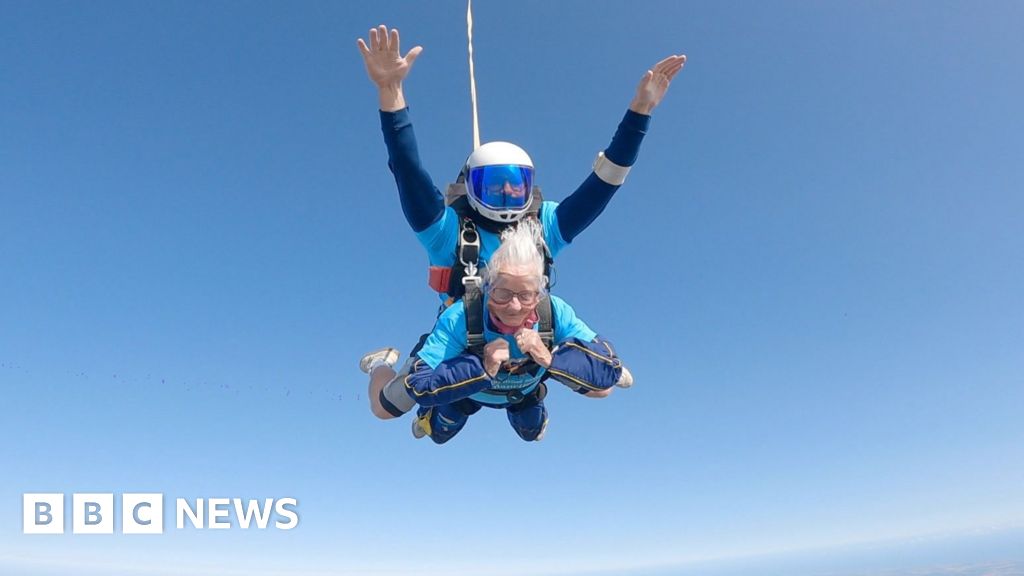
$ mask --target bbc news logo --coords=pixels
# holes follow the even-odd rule
[[[267,498],[260,500],[233,498],[199,498],[192,501],[179,497],[175,501],[175,527],[179,530],[185,529],[186,522],[196,529],[249,529],[253,526],[260,529],[271,527],[280,530],[291,530],[299,524],[296,498]],[[114,534],[116,512],[114,493],[73,493],[71,500],[70,519],[73,534]],[[162,534],[164,530],[164,495],[160,493],[122,493],[120,500],[120,532],[124,534]],[[61,493],[25,493],[23,497],[23,534],[63,534],[65,530],[65,495]]]

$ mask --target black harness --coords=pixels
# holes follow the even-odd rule
[[[467,336],[467,348],[475,355],[482,358],[485,344],[482,283],[481,270],[479,265],[480,245],[479,227],[490,232],[497,234],[516,223],[498,223],[484,217],[471,207],[467,198],[464,176],[460,175],[456,183],[449,185],[446,202],[459,215],[460,229],[456,251],[456,261],[452,266],[449,281],[450,302],[459,298],[463,300],[466,320]],[[554,342],[552,311],[549,296],[544,296],[539,302],[536,309],[538,315],[539,333],[546,347],[552,349]],[[532,191],[530,204],[523,218],[533,218],[538,220],[542,199],[540,188],[535,186]],[[544,257],[545,274],[550,278],[553,271],[553,260],[547,245],[542,241],[538,246]]]
[[[483,267],[479,266],[480,244],[478,228],[499,235],[506,229],[515,224],[514,222],[505,223],[492,221],[478,213],[469,203],[464,182],[461,175],[457,182],[449,185],[446,197],[446,204],[454,210],[459,219],[460,229],[456,248],[455,261],[450,270],[448,285],[449,304],[462,297],[464,290],[463,279],[470,264],[477,266],[477,272],[482,272]],[[540,222],[539,214],[543,199],[541,189],[535,185],[531,193],[531,201],[523,218],[532,218]],[[544,273],[549,279],[547,288],[553,286],[554,262],[546,243],[538,246],[544,257]]]

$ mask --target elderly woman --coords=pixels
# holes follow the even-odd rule
[[[483,311],[485,345],[480,356],[473,353],[468,345],[465,301],[456,302],[443,313],[408,367],[408,376],[390,381],[384,394],[371,394],[371,408],[379,417],[388,417],[380,401],[413,402],[420,405],[413,430],[417,438],[428,434],[435,443],[444,443],[460,431],[469,417],[482,407],[505,408],[511,425],[523,440],[532,441],[541,439],[547,423],[547,414],[543,402],[546,391],[543,381],[551,376],[580,393],[595,397],[607,397],[614,385],[629,386],[633,381],[608,343],[602,340],[576,316],[574,310],[562,299],[544,294],[543,258],[538,250],[540,231],[535,220],[525,220],[506,231],[485,272]],[[550,297],[554,350],[548,350],[538,331],[538,306]]]

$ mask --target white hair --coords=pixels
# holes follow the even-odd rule
[[[540,222],[533,218],[525,218],[512,227],[505,229],[501,235],[501,243],[499,247],[492,255],[484,273],[486,283],[493,285],[501,271],[507,272],[512,269],[518,272],[524,270],[531,274],[535,273],[539,289],[544,289],[547,280],[544,275],[544,258],[542,252],[544,245]]]

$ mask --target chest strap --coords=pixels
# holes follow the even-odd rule
[[[467,349],[473,354],[482,359],[484,347],[486,343],[484,332],[484,311],[483,296],[481,286],[468,277],[464,279],[466,290],[463,300],[465,315],[467,335]],[[546,348],[550,351],[554,346],[553,314],[550,298],[545,295],[538,303],[536,309],[538,316],[538,332]]]

